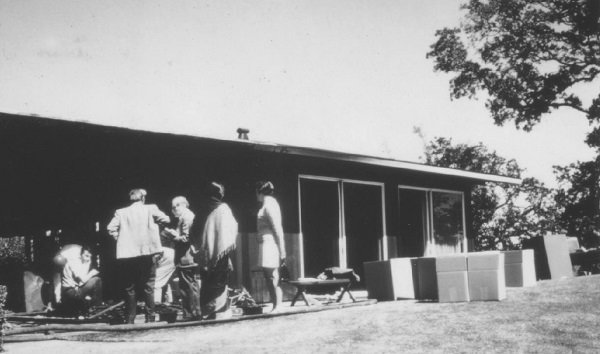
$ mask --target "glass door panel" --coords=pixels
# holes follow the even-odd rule
[[[340,215],[339,204],[339,190],[337,181],[329,181],[300,178],[301,209],[301,228],[303,236],[304,272],[304,277],[315,277],[328,267],[339,266]]]
[[[461,251],[464,238],[463,211],[463,199],[461,193],[431,191],[432,229],[431,241],[433,249],[433,254],[438,255],[460,253]]]
[[[343,215],[345,236],[346,254],[347,267],[353,269],[361,278],[361,283],[364,279],[363,262],[370,261],[375,261],[380,259],[380,245],[383,234],[382,187],[383,186],[376,185],[346,182],[342,182],[343,190],[343,199],[344,211]]]
[[[397,244],[399,257],[420,257],[426,254],[426,247],[428,231],[427,228],[427,191],[413,189],[399,188],[399,238]]]

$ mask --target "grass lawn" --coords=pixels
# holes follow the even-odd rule
[[[500,302],[440,303],[420,303],[412,301],[382,302],[374,305],[208,326],[118,334],[114,333],[86,334],[68,340],[4,344],[9,353],[51,353],[68,352],[81,353],[114,352],[154,353],[181,352],[185,353],[212,352],[230,353],[235,352],[329,353],[344,352],[479,352],[600,353],[600,275],[539,282],[535,288],[508,288],[508,299]]]

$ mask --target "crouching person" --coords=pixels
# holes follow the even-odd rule
[[[79,314],[87,312],[91,306],[99,306],[102,302],[102,282],[98,271],[92,268],[92,252],[88,246],[82,246],[80,256],[67,261],[62,272],[61,283],[62,287],[61,292],[61,303],[66,312],[73,314]]]

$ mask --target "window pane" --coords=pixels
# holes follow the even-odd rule
[[[442,254],[457,253],[461,252],[461,244],[464,236],[463,215],[462,194],[458,193],[438,192],[432,192],[433,212],[433,241],[435,250],[435,254]]]
[[[397,244],[397,252],[400,257],[421,257],[425,255],[425,246],[427,239],[427,191],[407,189],[399,188],[399,238]]]

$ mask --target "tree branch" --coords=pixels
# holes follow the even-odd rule
[[[589,111],[581,107],[571,103],[565,102],[557,102],[555,103],[551,103],[550,106],[554,108],[567,107],[569,107],[579,111],[588,115]]]

